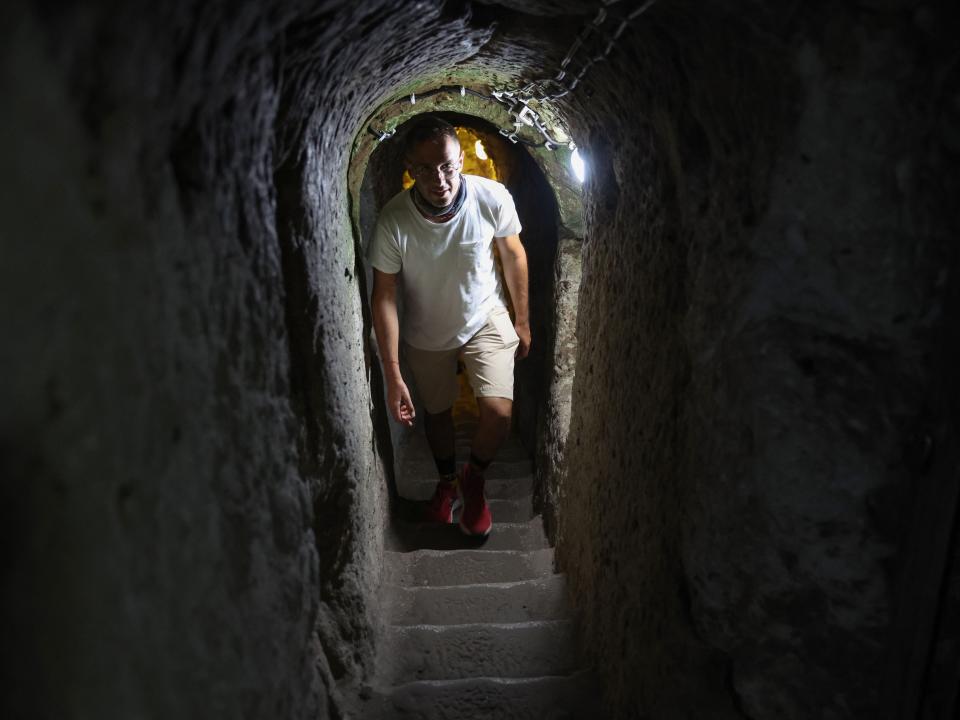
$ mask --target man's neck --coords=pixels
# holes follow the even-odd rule
[[[419,191],[415,183],[413,188],[414,196],[414,204],[422,216],[431,222],[440,223],[445,222],[454,217],[462,206],[465,199],[466,191],[465,183],[461,174],[458,191],[450,205],[443,207],[438,207],[429,202]]]
[[[448,213],[456,202],[456,195],[448,206],[442,207],[437,206],[430,202],[424,195],[417,190],[415,185],[414,187],[418,197],[417,198],[418,206],[432,215],[442,215]]]

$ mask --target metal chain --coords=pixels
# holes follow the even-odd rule
[[[533,80],[516,90],[495,90],[488,95],[460,86],[443,86],[421,93],[418,97],[425,98],[441,93],[458,92],[462,96],[468,94],[496,102],[504,106],[514,119],[512,130],[500,129],[500,134],[513,143],[554,150],[562,145],[575,149],[573,141],[563,143],[552,137],[540,115],[529,103],[534,102],[539,103],[550,102],[565,96],[575,89],[589,69],[595,64],[606,60],[631,22],[654,5],[657,0],[643,0],[632,10],[618,17],[619,22],[612,33],[603,32],[603,28],[610,16],[607,9],[621,0],[602,0],[603,4],[592,21],[584,26],[566,53],[555,76]],[[598,38],[603,48],[583,63],[577,74],[565,83],[570,73],[568,68],[580,50],[590,44],[591,36]],[[525,126],[534,127],[545,140],[541,142],[534,142],[521,137],[518,133]],[[387,132],[377,131],[368,126],[368,130],[381,142],[395,134],[397,129]],[[418,95],[411,94],[408,101],[415,105]],[[556,88],[555,92],[546,91],[551,86]]]
[[[604,6],[599,9],[595,18],[582,29],[560,64],[560,70],[554,77],[535,80],[528,83],[515,94],[542,102],[554,100],[564,96],[575,89],[585,74],[595,63],[605,61],[630,23],[654,4],[658,0],[646,0],[628,13],[620,17],[620,21],[613,33],[603,33],[603,28],[609,15],[607,8],[620,0],[604,0]],[[602,51],[587,60],[579,71],[567,85],[563,82],[568,74],[568,67],[578,52],[592,34],[606,41]],[[551,94],[544,91],[543,86],[552,84],[560,87],[560,92]],[[533,91],[540,90],[539,94]]]
[[[630,23],[654,4],[657,0],[645,0],[632,10],[619,18],[620,22],[612,33],[604,33],[603,28],[609,16],[607,8],[619,0],[604,0],[604,7],[599,8],[593,20],[582,29],[566,53],[555,76],[531,81],[516,91],[494,91],[491,97],[505,106],[515,119],[513,132],[499,131],[512,141],[516,143],[517,131],[525,124],[535,127],[544,138],[543,146],[551,150],[563,144],[551,137],[540,116],[528,103],[532,102],[543,103],[562,98],[575,89],[589,69],[595,64],[606,60]],[[568,83],[563,83],[570,72],[569,67],[579,51],[589,43],[591,35],[605,40],[602,50],[585,61],[576,75]],[[559,89],[552,93],[545,91],[551,84]],[[574,150],[575,145],[568,141],[567,146]]]

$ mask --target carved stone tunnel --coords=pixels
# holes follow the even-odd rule
[[[431,1],[49,4],[13,1],[2,9],[0,344],[0,527],[3,533],[3,717],[356,718],[385,635],[381,590],[389,574],[388,529],[397,508],[394,467],[404,448],[385,418],[379,369],[371,348],[363,264],[364,212],[391,162],[377,136],[426,108],[444,112],[491,135],[512,118],[489,94],[556,74],[577,35],[605,8],[608,17],[587,42],[601,48],[640,0]],[[659,0],[637,15],[571,92],[543,106],[544,117],[575,140],[589,164],[582,190],[567,175],[567,151],[514,147],[536,303],[535,357],[518,375],[518,438],[533,459],[536,501],[580,621],[579,651],[600,682],[594,716],[613,718],[951,718],[957,713],[960,658],[958,303],[960,96],[956,3],[895,0],[789,3]],[[445,86],[468,88],[478,94],[428,94]]]

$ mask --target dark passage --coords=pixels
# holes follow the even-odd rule
[[[477,658],[469,676],[520,677],[487,628],[429,645],[397,627],[446,626],[472,612],[480,624],[556,623],[544,665],[535,638],[524,646],[548,696],[570,717],[759,720],[955,718],[960,707],[960,451],[958,413],[960,69],[958,4],[944,0],[772,3],[758,0],[298,1],[50,4],[12,0],[1,11],[0,443],[3,718],[263,718],[496,717],[520,686],[485,682],[471,701],[454,684],[422,696],[418,685],[374,708],[411,667],[461,669],[463,655]],[[395,181],[389,133],[423,111],[440,112],[500,149],[526,231],[534,353],[517,372],[514,432],[502,465],[502,516],[518,526],[468,552],[499,552],[510,537],[541,558],[511,580],[488,578],[438,540],[447,591],[418,606],[404,564],[396,530],[420,435],[399,433],[386,418],[362,257],[374,211]],[[588,165],[582,186],[571,173],[571,141]],[[422,664],[383,665],[389,647]],[[514,701],[514,716],[554,712]],[[507,595],[459,587],[497,582]]]

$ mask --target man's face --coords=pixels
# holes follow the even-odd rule
[[[464,156],[458,143],[451,138],[445,137],[440,141],[427,141],[415,146],[407,158],[407,169],[416,182],[416,188],[429,203],[436,207],[444,207],[451,204],[459,191],[460,181],[460,172]]]

